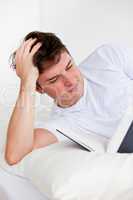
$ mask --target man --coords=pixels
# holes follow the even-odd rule
[[[56,128],[67,126],[75,132],[79,130],[84,132],[91,131],[96,134],[102,135],[108,138],[112,136],[117,127],[128,104],[130,89],[133,77],[133,65],[132,50],[125,48],[118,47],[110,45],[104,45],[98,48],[86,59],[82,62],[79,68],[75,65],[74,60],[65,46],[58,37],[51,33],[32,32],[26,36],[24,41],[14,55],[15,60],[16,72],[20,79],[20,90],[16,104],[9,123],[5,156],[8,163],[12,165],[18,162],[28,153],[34,149],[44,147],[48,145],[59,141],[60,137],[56,130]],[[34,95],[36,90],[41,93],[46,93],[55,100],[55,106],[49,123],[44,121],[43,125],[39,125],[38,128],[34,129],[34,111],[35,97]]]

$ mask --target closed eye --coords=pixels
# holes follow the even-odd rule
[[[55,77],[55,78],[48,81],[50,83],[55,83],[57,81],[58,77]]]
[[[71,65],[68,66],[65,70],[67,71],[73,67],[72,63]]]

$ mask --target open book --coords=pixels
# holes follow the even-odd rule
[[[108,140],[106,137],[99,135],[94,134],[96,133],[88,132],[87,134],[78,132],[74,133],[70,130],[56,129],[60,134],[62,134],[71,140],[84,148],[89,151],[105,152],[107,149]]]
[[[91,132],[87,134],[78,132],[74,133],[70,130],[56,129],[57,131],[65,136],[74,142],[80,145],[86,149],[86,150],[100,152],[108,152],[113,153],[117,152],[122,153],[133,153],[133,103],[131,103],[127,109],[121,120],[119,125],[118,126],[116,131],[110,139],[92,132]]]

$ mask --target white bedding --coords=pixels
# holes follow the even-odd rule
[[[49,200],[120,200],[133,200],[133,154],[117,154],[115,153],[118,147],[119,143],[126,132],[130,122],[133,118],[133,105],[128,111],[123,119],[117,132],[112,139],[109,145],[108,152],[106,153],[90,153],[81,149],[75,144],[71,142],[62,142],[58,144],[54,144],[34,151],[27,155],[20,163],[15,166],[8,166],[3,159],[0,155],[0,166],[7,170],[11,173],[9,174],[1,169],[0,172],[0,200],[46,200],[45,196],[49,198]],[[16,174],[25,177],[31,181],[32,185],[28,180],[17,177],[11,174]],[[37,187],[38,190],[34,188],[32,184]],[[40,190],[41,193],[37,192]],[[40,195],[43,194],[44,196]]]
[[[7,166],[5,164],[5,169],[13,173],[27,178],[46,196],[51,200],[119,200],[117,199],[126,200],[133,200],[133,154],[102,153],[90,152],[84,150],[80,148],[75,144],[71,142],[60,142],[62,143],[50,145],[44,148],[39,149],[34,151],[25,157],[20,163],[13,167]]]
[[[28,180],[12,175],[8,173],[2,169],[0,169],[0,200],[48,200],[45,196],[38,191]]]

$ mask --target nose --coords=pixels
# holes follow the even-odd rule
[[[65,86],[69,87],[73,86],[73,84],[74,80],[73,80],[72,76],[69,76],[71,75],[66,72],[65,72],[63,73],[62,74],[63,81]]]

